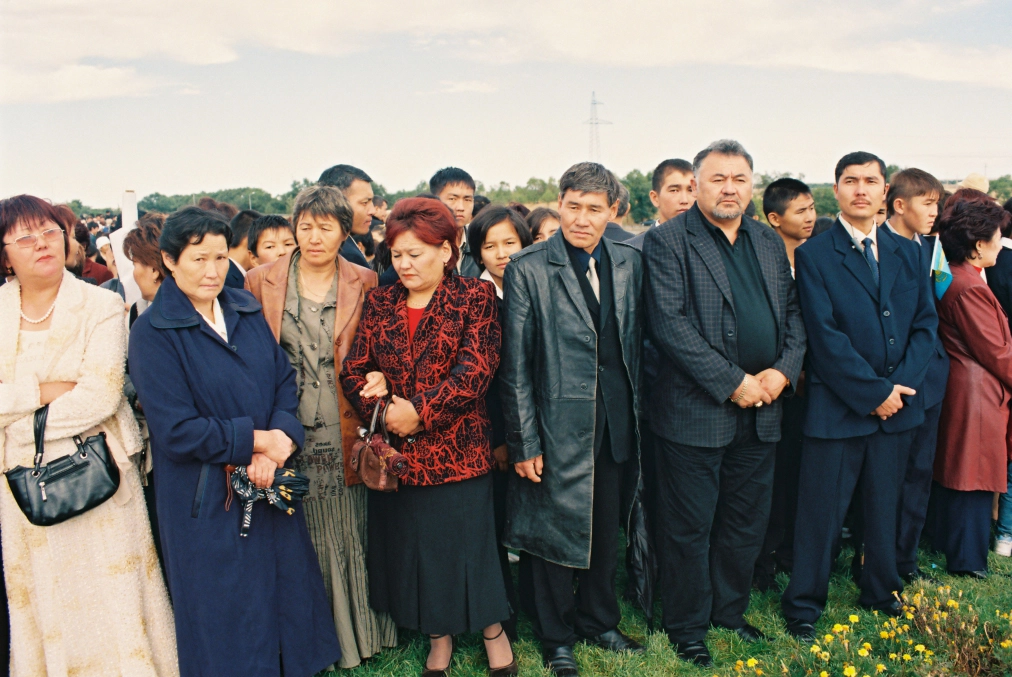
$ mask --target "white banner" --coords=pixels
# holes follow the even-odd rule
[[[138,216],[137,202],[135,192],[131,190],[126,190],[123,195],[121,206],[122,227],[109,235],[118,271],[120,281],[124,288],[126,305],[131,306],[141,298],[140,291],[133,277],[133,264],[126,256],[123,249],[123,242],[128,232],[136,227]]]

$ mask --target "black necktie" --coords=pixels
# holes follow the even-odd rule
[[[871,270],[875,284],[879,285],[879,268],[878,263],[875,257],[872,245],[873,243],[871,238],[865,238],[862,243],[864,247],[864,256]]]

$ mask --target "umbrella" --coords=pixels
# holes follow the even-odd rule
[[[258,500],[267,500],[269,504],[289,515],[293,515],[295,511],[293,503],[302,499],[309,492],[309,479],[291,468],[278,468],[275,473],[274,481],[271,486],[265,489],[259,488],[250,480],[245,466],[227,466],[229,485],[229,495],[226,505],[226,512],[231,504],[232,491],[238,497],[242,507],[243,517],[240,532],[241,537],[247,537],[252,517],[252,506]]]

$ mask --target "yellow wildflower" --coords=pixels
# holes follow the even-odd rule
[[[889,637],[889,633],[885,631],[881,631],[880,634],[880,638],[884,639],[888,639]]]
[[[849,620],[851,623],[855,623],[855,624],[859,622],[859,616],[853,614],[849,616]]]
[[[908,654],[904,653],[906,654],[903,654],[902,658],[904,661],[908,661],[912,660],[912,657]]]
[[[748,668],[753,668],[758,664],[758,660],[754,658],[749,658],[746,664]]]
[[[876,665],[876,673],[881,673],[885,672],[886,668],[887,667],[883,664],[880,663]]]
[[[862,648],[858,650],[858,655],[862,657],[866,657],[870,654],[869,653],[866,649]]]
[[[914,649],[918,652],[924,652],[926,647],[922,644],[917,644]]]
[[[856,677],[857,671],[855,667],[849,665],[844,667],[843,672],[844,677]]]

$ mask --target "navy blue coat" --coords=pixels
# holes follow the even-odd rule
[[[260,312],[261,307],[248,292],[225,287],[218,298],[227,327],[228,343],[210,328],[171,277],[164,281],[150,308],[132,326],[129,351],[131,375],[148,422],[152,440],[156,504],[167,580],[173,604],[181,673],[184,677],[275,676],[298,677],[313,675],[339,659],[340,649],[320,570],[300,506],[292,517],[261,501],[255,503],[248,538],[240,537],[241,510],[235,502],[227,512],[225,464],[246,465],[251,462],[254,430],[281,429],[301,448],[305,432],[295,414],[298,406],[295,373]]]
[[[814,438],[839,439],[869,435],[880,429],[892,433],[912,429],[924,421],[924,402],[921,387],[936,345],[938,323],[930,280],[924,272],[919,245],[879,227],[877,233],[879,257],[880,284],[876,287],[870,267],[838,219],[831,229],[801,245],[795,252],[797,284],[808,341],[806,383],[808,402],[803,434]],[[904,408],[883,422],[871,413],[890,396],[895,383],[918,389],[918,395],[904,398]]]

